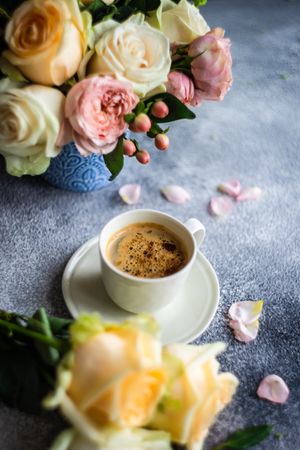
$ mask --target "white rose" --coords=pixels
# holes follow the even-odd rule
[[[53,88],[37,85],[30,85],[23,87],[16,83],[12,82],[8,79],[0,80],[0,153],[5,157],[7,170],[11,175],[20,176],[26,174],[33,175],[37,175],[44,172],[50,164],[50,158],[58,155],[60,148],[56,146],[56,141],[63,118],[63,114],[65,98],[61,92]]]
[[[5,38],[9,47],[3,54],[10,63],[18,67],[25,76],[30,80],[37,83],[47,85],[61,85],[76,73],[82,58],[85,44],[84,40],[83,23],[77,0],[27,0],[15,10],[11,19],[8,23],[5,32]]]
[[[169,0],[162,0],[161,4],[156,13],[151,15],[151,17],[147,20],[151,25],[159,28],[169,39],[171,43],[182,44],[189,44],[198,37],[207,33],[210,29],[204,18],[200,13],[198,8],[197,8],[186,0],[182,0],[177,4]]]
[[[96,42],[94,51],[86,67],[86,75],[97,74],[104,75],[111,74],[117,79],[123,81],[129,81],[133,86],[134,91],[140,96],[144,96],[151,91],[167,81],[167,77],[170,70],[171,62],[169,46],[169,41],[163,33],[151,27],[145,22],[143,14],[137,14],[121,24],[113,21],[106,21],[95,28],[96,38]]]
[[[205,438],[217,414],[230,402],[238,384],[236,377],[230,373],[218,373],[219,365],[215,358],[217,354],[224,350],[225,345],[220,343],[197,346],[178,344],[165,347],[163,358],[168,371],[169,382],[165,396],[161,402],[150,424],[152,428],[170,432],[172,441],[186,445],[188,450],[201,450]]]
[[[108,424],[112,423],[119,427],[137,427],[142,426],[149,422],[162,395],[165,387],[166,377],[166,371],[162,364],[160,343],[151,333],[140,330],[137,326],[137,319],[132,322],[126,322],[122,325],[105,325],[97,316],[81,316],[71,328],[71,333],[75,346],[67,361],[59,368],[56,392],[45,400],[45,406],[50,408],[59,407],[65,416],[79,432],[89,439],[94,440],[101,438],[101,427]]]
[[[105,427],[101,429],[101,438],[97,441],[91,441],[72,429],[62,432],[56,439],[49,450],[134,450],[172,450],[169,434],[161,431],[154,431],[143,429],[120,429],[113,427]]]

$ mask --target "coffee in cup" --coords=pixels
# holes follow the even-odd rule
[[[107,257],[116,268],[132,276],[143,278],[162,278],[174,274],[183,268],[188,261],[187,252],[183,243],[174,233],[164,226],[156,223],[146,222],[138,222],[125,227],[119,230],[111,236],[107,244]]]

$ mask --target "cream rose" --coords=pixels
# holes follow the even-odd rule
[[[96,316],[83,316],[72,326],[71,333],[76,340],[74,349],[67,362],[59,368],[57,390],[53,397],[46,400],[46,406],[51,407],[60,406],[63,413],[80,432],[89,439],[96,440],[101,438],[101,430],[102,426],[113,423],[117,427],[137,427],[142,426],[149,422],[164,390],[166,378],[166,371],[162,366],[160,342],[150,333],[141,330],[137,321],[126,322],[122,325],[105,325]]]
[[[121,24],[113,21],[106,21],[95,28],[96,37],[94,51],[89,60],[86,66],[85,71],[87,75],[96,74],[105,75],[109,74],[121,81],[127,81],[131,83],[135,92],[140,96],[144,96],[151,91],[167,81],[167,77],[170,70],[171,62],[169,47],[169,42],[165,35],[144,22],[144,16],[141,14],[137,14]]]
[[[188,44],[198,37],[207,33],[210,29],[202,15],[200,14],[199,9],[186,0],[182,0],[177,4],[169,0],[162,0],[161,4],[156,13],[151,15],[147,20],[151,25],[159,28],[169,39],[171,43],[182,44]]]
[[[171,434],[171,440],[178,443],[187,445],[188,450],[200,450],[210,427],[214,421],[217,414],[230,402],[238,384],[236,377],[230,373],[218,373],[219,365],[215,358],[217,354],[224,350],[225,345],[220,343],[197,346],[176,344],[165,347],[163,358],[168,371],[168,385],[166,393],[157,410],[151,422],[150,426],[155,429],[165,430]]]
[[[84,48],[83,23],[77,0],[27,0],[15,10],[11,19],[8,23],[5,32],[5,38],[9,48],[3,54],[10,63],[19,68],[28,79],[34,82],[45,85],[61,85],[76,73],[83,55]]]
[[[56,141],[63,118],[63,114],[65,98],[61,92],[53,88],[37,85],[31,85],[23,87],[19,84],[11,82],[8,78],[0,81],[0,153],[5,157],[7,170],[11,175],[20,176],[26,174],[33,175],[37,175],[44,172],[50,164],[50,158],[58,155],[60,148],[56,145]]]

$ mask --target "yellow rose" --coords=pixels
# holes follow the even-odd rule
[[[24,75],[30,80],[37,83],[47,85],[61,85],[76,73],[83,55],[84,50],[83,23],[77,0],[27,0],[15,10],[11,19],[8,23],[5,32],[5,37],[9,50],[4,51],[3,55],[10,63],[19,68]]]
[[[84,61],[85,67],[80,71],[82,75],[101,74],[99,75],[113,74],[118,80],[131,82],[134,90],[138,95],[143,96],[167,81],[168,74],[170,70],[171,62],[169,47],[169,42],[165,35],[159,31],[151,27],[145,22],[143,14],[137,14],[121,24],[112,20],[108,20],[101,23],[95,27],[95,47],[93,52],[89,56],[89,61]]]
[[[156,412],[150,424],[152,428],[166,431],[171,434],[171,440],[178,443],[187,445],[188,450],[200,450],[210,427],[214,421],[217,414],[230,402],[238,384],[236,377],[230,373],[218,373],[219,364],[214,357],[226,347],[220,343],[201,346],[197,346],[176,344],[165,347],[163,358],[168,371],[168,385],[166,393],[158,407]]]
[[[114,427],[103,427],[101,430],[101,436],[98,441],[88,439],[80,434],[74,429],[65,430],[56,438],[49,450],[173,450],[170,441],[170,437],[167,433],[160,431],[155,431],[138,428],[134,429],[121,429]]]
[[[63,117],[65,98],[63,94],[56,89],[49,87],[37,85],[23,85],[13,82],[8,79],[0,80],[0,153],[5,157],[7,170],[11,175],[20,176],[26,174],[33,175],[37,175],[44,172],[49,165],[51,157],[57,156],[60,150],[56,143],[57,138]]]
[[[105,325],[95,316],[84,316],[73,325],[72,334],[76,336],[77,342],[67,365],[60,368],[56,394],[45,402],[47,406],[59,406],[64,414],[76,428],[79,424],[81,432],[89,438],[97,438],[102,426],[111,423],[120,427],[137,427],[142,426],[149,422],[165,388],[166,372],[162,365],[160,343],[152,334],[137,327],[135,322],[126,322],[122,325]],[[87,330],[88,334],[82,333],[82,329]]]
[[[182,44],[189,44],[198,37],[207,33],[210,29],[204,18],[200,13],[198,8],[197,8],[186,0],[182,0],[177,4],[169,0],[162,0],[161,5],[155,13],[150,14],[150,18],[146,20],[152,25],[159,28],[169,39],[171,43]]]

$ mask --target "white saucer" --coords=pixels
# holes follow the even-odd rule
[[[153,315],[161,327],[163,344],[178,342],[186,343],[192,341],[208,327],[216,312],[219,300],[219,283],[215,272],[211,265],[202,253],[198,252],[196,260],[182,292],[174,302]],[[69,261],[64,272],[62,282],[62,288],[64,299],[71,314],[75,319],[82,312],[90,313],[96,311],[100,313],[105,321],[111,321],[120,322],[133,315],[114,304],[105,291],[101,278],[101,271],[98,244],[98,237],[96,236],[85,243],[76,251]]]

